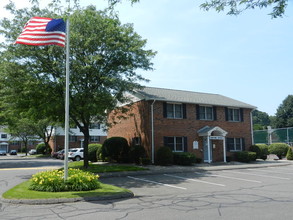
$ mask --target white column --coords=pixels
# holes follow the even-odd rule
[[[208,163],[211,163],[211,159],[210,155],[211,157],[210,153],[211,155],[210,142],[210,137],[208,134],[207,139],[208,144],[207,142],[208,150]]]
[[[223,148],[224,162],[226,163],[227,162],[226,159],[226,141],[224,136],[223,143]]]

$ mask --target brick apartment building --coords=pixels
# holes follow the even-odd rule
[[[6,131],[6,128],[8,127],[0,125],[0,149],[1,151],[5,151],[7,153],[11,151],[12,150],[16,150],[19,152],[25,148],[25,146],[22,140],[18,137],[14,137]],[[30,139],[27,144],[27,148],[28,152],[30,149],[35,149],[37,145],[38,144],[42,142],[42,140],[37,138],[30,138]]]
[[[56,127],[53,131],[52,137],[49,143],[51,147],[53,152],[59,151],[60,150],[64,148],[65,133],[63,128],[59,127]],[[96,143],[101,144],[106,140],[107,136],[107,134],[105,130],[103,125],[99,124],[93,124],[90,129],[90,140],[89,144]],[[70,128],[69,135],[69,148],[81,148],[83,147],[84,137],[83,133],[78,129],[80,128]]]
[[[112,126],[108,131],[108,137],[117,136],[121,136],[126,138],[130,144],[140,144],[144,146],[153,162],[155,157],[155,153],[160,146],[169,146],[173,152],[192,152],[199,158],[206,162],[219,161],[226,161],[226,156],[231,156],[233,152],[246,150],[251,146],[253,141],[252,134],[252,118],[251,113],[256,107],[224,96],[216,94],[201,93],[167,89],[147,87],[128,95],[133,102],[129,111],[130,116],[125,119],[118,118],[113,111],[109,116],[109,120],[114,117],[119,123]]]

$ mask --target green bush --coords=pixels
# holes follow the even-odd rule
[[[202,159],[200,158],[196,158],[196,163],[201,163],[202,161]]]
[[[146,156],[146,151],[144,147],[140,145],[134,145],[136,146],[132,146],[130,149],[129,155],[131,162],[133,162],[137,164],[141,164],[141,158],[145,158]]]
[[[268,146],[265,144],[258,144],[250,146],[250,150],[251,152],[255,152],[258,159],[262,159],[265,160],[267,159],[267,155],[269,155]]]
[[[105,140],[102,146],[102,157],[105,158],[109,158],[110,160],[114,160],[118,162],[122,162],[125,158],[128,158],[129,147],[128,143],[126,139],[122,137],[112,137]]]
[[[196,163],[196,158],[195,154],[186,152],[174,152],[173,154],[174,160],[174,164],[179,165],[193,165],[191,164]]]
[[[53,192],[74,191],[85,191],[92,190],[100,188],[100,184],[98,180],[98,176],[94,175],[94,174],[77,169],[68,169],[68,179],[64,182],[64,170],[53,170],[40,172],[32,176],[30,180],[30,184],[29,189],[37,191]]]
[[[92,162],[96,162],[97,160],[97,156],[96,156],[97,154],[97,150],[103,145],[99,144],[89,144],[88,147],[88,159]]]
[[[236,152],[235,157],[236,155],[236,160],[240,162],[244,162],[247,163],[251,161],[255,161],[257,159],[257,155],[256,152],[246,151],[242,151],[240,152]]]
[[[288,149],[289,146],[287,144],[283,143],[274,143],[270,145],[269,145],[268,149],[270,154],[274,154],[278,156],[279,159],[282,159],[283,156],[286,156]]]
[[[151,163],[151,159],[149,158],[143,157],[145,158],[140,158],[141,164],[144,165],[150,165]]]
[[[287,160],[293,160],[293,152],[291,147],[289,147],[286,155]]]
[[[170,148],[168,147],[161,147],[157,150],[156,159],[156,164],[161,165],[172,165],[173,163],[173,154]]]
[[[47,154],[50,154],[52,150],[49,145],[47,148],[45,144],[45,143],[41,143],[37,145],[36,148],[37,154],[45,154],[43,155]]]
[[[102,156],[102,144],[98,144],[98,148],[96,152],[96,160],[99,161],[100,160],[104,160],[104,158]]]

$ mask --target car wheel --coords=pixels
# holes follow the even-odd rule
[[[80,156],[76,156],[75,159],[75,161],[80,161],[81,159],[81,157]]]

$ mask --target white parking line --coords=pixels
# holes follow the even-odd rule
[[[58,169],[62,167],[27,167],[25,168],[0,168],[0,171],[16,170],[44,170],[45,168],[45,170],[49,169],[47,170]]]
[[[247,169],[250,170],[263,172],[274,173],[288,175],[292,175],[293,173],[281,172],[281,173],[277,171],[264,170],[260,169]]]
[[[167,176],[177,178],[183,179],[191,181],[203,183],[212,185],[223,186],[223,187],[226,185],[214,183],[205,181],[192,179],[190,178],[186,178],[178,176],[166,174],[163,175]]]
[[[276,169],[286,171],[292,171],[292,168],[287,168],[273,167],[267,167],[271,169]]]
[[[221,175],[207,174],[202,173],[198,172],[194,172],[197,174],[206,176],[217,177],[231,179],[243,181],[252,182],[259,183],[263,183],[260,181],[252,180],[240,178],[225,176]]]
[[[229,171],[223,170],[222,172],[234,173],[237,174],[252,175],[262,177],[264,177],[278,179],[286,180],[290,180],[290,178],[286,178],[271,176],[263,175],[248,173],[243,172]]]
[[[186,190],[186,188],[182,187],[175,186],[173,185],[165,184],[158,182],[148,180],[140,178],[130,177],[132,176],[126,176],[129,178],[136,180],[147,182],[156,184],[165,186],[169,187],[176,188],[184,190]]]

